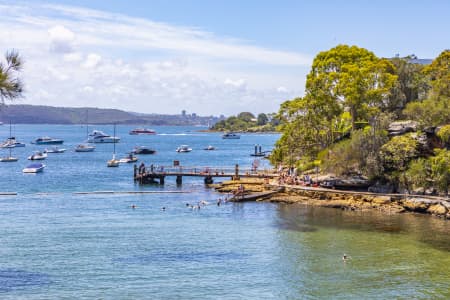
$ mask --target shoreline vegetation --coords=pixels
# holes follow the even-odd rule
[[[228,119],[218,121],[215,125],[209,128],[208,132],[228,132],[251,133],[271,133],[278,132],[277,128],[280,124],[280,122],[276,115],[277,114],[269,114],[261,113],[256,116],[249,112],[241,112],[237,116],[233,116],[226,118]]]
[[[377,209],[387,213],[398,213],[409,212],[431,214],[450,220],[450,204],[448,200],[450,181],[450,67],[450,50],[444,50],[435,60],[421,60],[414,56],[388,58],[378,58],[374,53],[356,46],[339,45],[329,50],[321,52],[314,59],[311,70],[306,79],[305,96],[289,100],[281,104],[279,112],[271,118],[278,121],[277,130],[282,134],[269,158],[279,173],[278,180],[268,183],[266,179],[261,179],[258,184],[244,181],[224,184],[217,189],[224,192],[233,192],[235,201],[248,199],[284,203],[297,203],[353,210]],[[243,123],[241,119],[251,116],[239,116],[223,121],[214,129],[229,130],[239,130]],[[274,194],[261,194],[262,200],[242,195],[258,194],[266,190],[276,190]],[[336,190],[342,186],[346,190]]]
[[[293,177],[302,177],[306,175],[329,176],[324,185],[332,187],[335,183],[362,182],[366,191],[384,194],[426,195],[446,198],[449,194],[450,176],[450,50],[445,50],[432,60],[421,60],[413,55],[404,57],[380,58],[370,51],[356,46],[339,45],[331,49],[318,53],[306,78],[305,95],[282,103],[277,117],[280,121],[278,128],[282,134],[270,156],[271,164]]]

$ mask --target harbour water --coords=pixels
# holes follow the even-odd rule
[[[45,135],[64,139],[65,154],[50,154],[44,162],[47,166],[42,174],[22,174],[21,169],[30,162],[25,159],[32,151],[46,147],[29,145],[12,150],[20,159],[18,163],[1,163],[0,168],[0,191],[17,192],[17,196],[0,196],[0,299],[399,299],[446,299],[450,297],[450,227],[447,221],[428,216],[408,215],[384,215],[378,212],[350,212],[335,209],[265,203],[227,203],[219,206],[215,204],[220,195],[205,187],[201,179],[183,178],[183,185],[177,186],[174,179],[167,179],[165,186],[137,186],[132,179],[132,164],[124,164],[117,168],[106,168],[106,162],[112,155],[113,144],[98,145],[94,153],[74,153],[73,148],[85,138],[85,126],[35,125],[15,125],[13,131],[19,140],[27,143],[35,138]],[[175,159],[187,166],[250,166],[255,159],[250,156],[256,144],[261,144],[263,150],[270,150],[278,136],[269,134],[242,135],[241,140],[221,140],[220,134],[198,132],[198,127],[153,127],[159,134],[154,136],[128,136],[131,126],[117,126],[117,133],[122,139],[116,146],[117,157],[121,157],[135,146],[142,145],[153,147],[158,151],[155,155],[139,156],[146,164],[171,165]],[[73,192],[102,191],[145,191],[154,193],[142,194],[77,194]],[[194,149],[189,153],[176,153],[175,148],[185,143]],[[193,211],[186,204],[195,204],[202,200],[211,204]],[[2,127],[0,137],[5,139],[9,134],[9,128]],[[112,134],[112,126],[94,127]],[[217,146],[216,152],[201,150],[208,145]],[[341,258],[344,253],[351,257],[346,263]],[[260,168],[268,167],[268,163],[261,159]]]

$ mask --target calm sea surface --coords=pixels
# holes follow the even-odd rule
[[[75,153],[72,149],[86,137],[86,126],[30,125],[15,125],[12,132],[27,147],[13,149],[13,154],[21,159],[17,163],[0,163],[0,192],[17,192],[18,196],[0,196],[0,299],[411,299],[450,299],[450,223],[433,217],[412,215],[384,215],[377,212],[350,212],[333,209],[262,203],[225,204],[218,207],[215,203],[220,195],[205,187],[201,179],[183,178],[183,186],[176,186],[174,178],[167,178],[165,186],[137,186],[132,181],[133,169],[131,164],[123,164],[118,168],[106,168],[106,161],[112,157],[113,144],[98,144],[95,153]],[[117,134],[122,139],[116,146],[117,157],[122,157],[136,145],[150,146],[158,151],[156,155],[139,156],[144,163],[167,166],[177,159],[185,166],[250,166],[254,159],[249,156],[255,144],[262,144],[262,151],[271,149],[278,135],[242,135],[241,140],[222,140],[219,134],[198,132],[199,127],[153,127],[159,134],[154,136],[128,136],[131,126],[117,126]],[[45,147],[28,144],[31,140],[46,135],[64,139],[65,154],[50,154],[44,162],[47,166],[42,174],[22,174],[21,170],[30,162],[25,159],[34,151]],[[136,191],[155,191],[151,194],[77,194],[73,192],[110,191]],[[196,204],[200,199],[212,203],[195,212],[187,207],[186,203]],[[176,147],[185,143],[194,149],[191,153],[175,153]],[[9,125],[0,126],[0,140],[9,136]],[[99,129],[112,134],[112,126],[90,126],[90,130]],[[208,145],[217,146],[217,151],[201,150]],[[340,260],[344,252],[352,258],[346,262]],[[260,168],[270,167],[265,160],[260,160]],[[180,193],[156,193],[169,191]]]

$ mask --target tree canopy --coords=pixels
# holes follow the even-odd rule
[[[22,59],[16,51],[13,50],[6,53],[5,58],[6,63],[0,61],[0,100],[2,105],[9,100],[13,100],[21,96],[23,89],[23,84],[18,75],[22,68],[23,63]]]

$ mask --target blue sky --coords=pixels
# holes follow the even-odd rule
[[[305,77],[315,54],[341,44],[351,44],[366,48],[383,57],[414,54],[421,58],[434,58],[450,45],[449,25],[450,1],[299,1],[237,1],[233,0],[159,1],[0,1],[0,52],[14,47],[22,52],[27,62],[24,74],[27,91],[22,103],[43,104],[59,106],[86,106],[111,107],[134,111],[164,113],[178,113],[183,109],[201,114],[235,114],[241,111],[262,112],[275,112],[282,101],[303,95]]]

